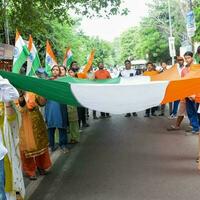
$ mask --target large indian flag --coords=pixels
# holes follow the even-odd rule
[[[73,60],[73,55],[71,50],[72,49],[68,47],[66,50],[66,52],[64,58],[63,64],[65,67],[69,67]]]
[[[45,66],[45,70],[48,74],[49,75],[51,74],[51,70],[54,65],[58,65],[57,64],[56,58],[53,52],[50,44],[48,40],[47,39],[46,46],[46,51]]]
[[[30,35],[28,44],[28,48],[30,52],[30,54],[27,61],[27,70],[26,75],[31,76],[35,75],[35,71],[41,66],[40,61],[38,54],[38,53],[35,46],[33,42],[32,36]]]
[[[182,99],[191,95],[200,93],[200,65],[191,65],[189,74],[183,78],[180,77],[177,64],[172,67],[161,74],[149,76],[139,76],[128,78],[121,78],[102,80],[92,80],[80,79],[69,77],[63,77],[54,81],[50,80],[39,79],[3,71],[0,71],[0,75],[8,79],[16,87],[24,90],[33,92],[44,97],[67,105],[82,106],[94,110],[116,114],[121,114],[129,112],[136,112],[144,110],[160,104],[164,104],[168,102],[172,102],[176,100]]]
[[[13,63],[12,72],[16,73],[20,73],[19,72],[22,66],[26,61],[28,56],[29,56],[30,53],[24,41],[20,35],[18,31],[16,31],[15,46],[14,52],[14,56]]]

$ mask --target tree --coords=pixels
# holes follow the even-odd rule
[[[148,54],[149,59],[154,62],[166,61],[170,61],[168,42],[168,37],[170,36],[169,29],[169,25],[168,6],[167,1],[159,0],[151,0],[148,4],[148,16],[144,17],[141,21],[138,27],[134,27],[121,35],[121,59],[124,59],[128,57],[132,57],[134,59],[144,59]],[[178,49],[181,45],[182,40],[185,38],[186,34],[185,18],[184,18],[180,8],[179,0],[170,0],[171,4],[171,8],[172,22],[173,35],[175,38],[175,45],[178,54]]]
[[[81,31],[76,31],[80,25],[80,19],[72,18],[71,17],[70,13],[75,13],[89,17],[98,16],[104,16],[109,17],[109,15],[113,15],[118,13],[125,14],[127,9],[120,9],[121,0],[73,0],[69,1],[63,0],[56,0],[52,1],[46,0],[7,0],[4,4],[0,0],[0,10],[2,14],[0,17],[0,32],[1,36],[0,42],[5,42],[4,33],[4,24],[5,16],[9,21],[11,44],[15,43],[16,27],[26,41],[30,33],[33,37],[37,48],[38,49],[40,58],[45,58],[45,51],[46,41],[48,38],[58,59],[59,64],[62,64],[63,56],[67,47],[71,47],[73,52],[74,58],[80,65],[84,65],[86,63],[88,54],[94,47],[96,50],[96,54],[94,62],[96,64],[101,60],[107,63],[114,63],[111,54],[111,44],[97,38],[91,38],[87,36]],[[41,59],[43,66],[44,64],[44,59]],[[6,9],[6,16],[5,14],[5,7]]]
[[[12,40],[15,32],[16,28],[21,32],[28,33],[32,32],[44,34],[49,27],[49,22],[56,19],[60,23],[74,24],[74,21],[71,17],[70,13],[74,13],[89,17],[98,16],[103,16],[103,14],[108,17],[110,15],[114,15],[118,13],[125,14],[127,13],[127,9],[120,9],[121,0],[72,0],[68,1],[64,0],[51,0],[53,1],[45,0],[10,0],[5,3],[7,4],[0,3],[0,10],[3,15],[0,15],[0,29],[1,35],[4,31],[4,25],[5,17],[8,17],[10,27]],[[5,16],[4,7],[7,11],[7,15]]]

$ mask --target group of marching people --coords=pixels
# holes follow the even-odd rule
[[[7,82],[4,84],[5,79],[0,79],[1,88],[0,93],[1,98],[0,101],[0,200],[9,200],[24,199],[25,195],[25,191],[23,175],[27,176],[31,180],[36,180],[38,175],[42,176],[47,174],[51,164],[50,154],[59,148],[63,153],[68,154],[72,146],[80,142],[80,136],[81,128],[85,128],[89,126],[87,122],[87,109],[83,107],[78,107],[66,105],[50,100],[33,93],[20,90],[18,91]],[[79,68],[74,60],[68,70],[63,66],[56,65],[51,68],[51,77],[48,77],[39,70],[35,73],[38,77],[48,79],[53,81],[61,77],[68,76],[79,78],[100,79],[111,78],[109,72],[104,69],[104,64],[100,62],[99,67],[100,70],[95,72],[95,74],[89,72],[86,74],[79,72]],[[59,137],[58,146],[55,141],[55,133],[58,129]],[[3,94],[3,84],[9,88]],[[106,117],[110,114],[102,112],[101,115]],[[2,99],[2,95],[7,96],[7,98]],[[11,88],[9,92],[7,91]]]
[[[189,120],[189,126],[187,130],[185,130],[185,135],[198,135],[199,137],[199,153],[197,157],[196,161],[198,164],[198,169],[200,169],[200,165],[199,161],[200,155],[200,123],[200,92],[196,94],[194,94],[183,99],[178,100],[174,102],[170,103],[170,105],[173,105],[170,110],[170,114],[169,118],[172,119],[176,119],[175,124],[167,128],[168,131],[177,131],[181,129],[181,124],[184,118],[187,116]],[[193,64],[200,64],[200,63],[196,62],[193,55],[193,53],[194,52],[188,51],[184,54],[184,57],[179,56],[177,57],[177,61],[175,64],[177,68],[179,75],[180,78],[184,78],[188,75]],[[145,74],[143,75],[150,75],[150,76],[158,73],[154,67],[153,71],[151,66],[149,70],[148,64],[147,66],[147,71],[143,73]],[[148,109],[146,111],[145,117],[149,117],[151,111],[152,116],[155,116],[155,111],[157,107],[152,107],[154,108]],[[163,117],[164,113],[165,105],[161,105],[161,113],[158,115]],[[197,55],[200,59],[200,45],[197,49]],[[165,66],[161,72],[167,70]]]
[[[68,153],[67,144],[68,146],[67,133],[67,128],[70,123],[69,130],[71,137],[71,142],[74,144],[78,142],[80,138],[77,109],[74,107],[60,104],[56,102],[48,100],[34,93],[14,90],[9,83],[4,81],[6,79],[0,79],[1,88],[0,92],[1,96],[0,107],[0,200],[9,200],[24,199],[25,191],[22,171],[31,180],[36,180],[38,175],[46,175],[47,171],[51,166],[51,161],[49,151],[49,145],[52,152],[56,150],[54,136],[56,127],[59,132],[59,147],[64,153]],[[52,69],[52,77],[50,78],[52,81],[58,78],[62,71],[62,67],[54,66]],[[45,113],[43,116],[39,108],[45,105]],[[72,74],[74,70],[69,70],[69,74]],[[2,99],[2,95],[7,96],[7,98]],[[15,97],[13,98],[9,97],[8,94]],[[3,87],[7,89],[3,92]],[[15,95],[11,94],[15,92]]]
[[[199,154],[197,157],[196,161],[198,164],[198,169],[200,169],[200,165],[199,161],[200,155],[200,119],[200,91],[198,94],[194,94],[188,97],[169,103],[169,109],[170,113],[169,119],[176,119],[175,124],[167,128],[168,131],[175,131],[180,130],[181,122],[182,124],[183,118],[187,116],[189,120],[189,128],[185,131],[185,135],[198,135],[199,137]],[[189,74],[191,66],[194,64],[200,64],[196,61],[195,60],[192,52],[191,51],[187,51],[184,55],[183,57],[179,56],[177,56],[175,66],[177,69],[180,78],[183,78]],[[155,65],[151,62],[146,63],[146,71],[142,72],[144,76],[153,76],[163,72],[167,70],[167,66],[165,62],[161,62],[161,69],[157,70]],[[136,70],[135,69],[131,69],[131,64],[129,60],[125,60],[125,68],[120,74],[120,76],[125,77],[130,77],[138,75]],[[156,111],[157,111],[159,107],[157,106],[150,108],[145,110],[145,114],[144,117],[156,116]],[[165,114],[165,109],[166,105],[162,104],[164,105],[160,105],[160,109],[160,113],[159,116],[164,116]],[[200,46],[199,46],[196,53],[200,61]],[[124,117],[131,117],[131,113],[127,113]],[[133,112],[133,116],[137,116],[137,114]]]
[[[2,78],[0,78],[0,131],[0,200],[9,200],[24,199],[25,194],[25,190],[23,178],[23,172],[31,180],[36,180],[38,175],[46,175],[51,165],[50,153],[53,152],[59,148],[64,153],[68,154],[72,145],[76,144],[80,142],[80,136],[81,128],[85,128],[89,126],[87,122],[87,109],[83,107],[70,106],[46,99],[34,93],[17,90],[9,84],[9,82]],[[196,94],[181,100],[174,102],[170,117],[173,118],[177,115],[176,124],[169,127],[169,131],[179,130],[183,117],[187,114],[192,128],[188,133],[199,135],[200,116],[197,111],[200,101],[200,95]],[[86,73],[80,72],[77,62],[73,61],[68,70],[66,67],[56,65],[52,67],[50,80],[53,81],[61,77],[70,76],[75,78],[94,79],[111,79],[109,71],[104,68],[103,62],[99,62],[97,71],[90,70]],[[185,77],[190,70],[190,67],[194,61],[192,52],[186,52],[183,57],[178,56],[176,64],[180,77]],[[119,76],[126,78],[141,75],[138,71],[132,68],[130,60],[125,60],[125,69],[121,71]],[[147,70],[142,74],[145,76],[152,76],[167,70],[165,63],[162,63],[162,70],[157,71],[155,66],[151,61],[146,64]],[[156,107],[145,110],[145,117],[155,116]],[[57,129],[60,137],[58,146],[55,141],[55,133]],[[100,112],[100,118],[109,118],[111,114]],[[38,70],[36,73],[40,78],[48,78]],[[160,116],[163,116],[165,111],[165,105],[161,105],[161,111]],[[137,113],[126,113],[125,117],[137,116]],[[96,111],[93,111],[93,119],[98,119]],[[197,51],[200,58],[200,46]],[[199,154],[196,162],[199,162]]]

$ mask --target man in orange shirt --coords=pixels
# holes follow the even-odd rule
[[[99,79],[104,80],[102,79],[107,79],[111,78],[111,76],[109,72],[105,69],[104,70],[104,66],[103,62],[100,62],[98,65],[99,71],[98,69],[95,73],[95,79]]]
[[[148,62],[146,65],[147,70],[142,74],[145,76],[151,76],[155,75],[159,73],[160,72],[156,71],[154,64],[152,62]]]
[[[99,80],[107,79],[111,78],[111,76],[109,72],[105,69],[104,68],[104,63],[102,62],[101,61],[98,65],[99,70],[96,71],[94,75],[95,79],[101,79]],[[107,113],[101,112],[101,118],[103,118],[110,117],[109,113]]]

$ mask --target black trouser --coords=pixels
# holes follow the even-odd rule
[[[81,125],[82,122],[82,127],[85,123],[86,125],[86,108],[82,107],[77,107],[78,114],[79,128]]]
[[[96,118],[97,117],[96,112],[97,111],[93,110],[93,118]]]
[[[101,112],[101,116],[103,117],[107,117],[110,116],[109,113]]]
[[[146,109],[145,113],[148,115],[150,114],[151,111],[151,114],[155,114],[155,111],[157,107],[151,107],[153,108]]]
[[[165,106],[166,108],[165,104],[162,104],[161,107],[161,114],[165,114]],[[172,112],[172,103],[170,101],[169,106],[169,114],[173,113]]]

